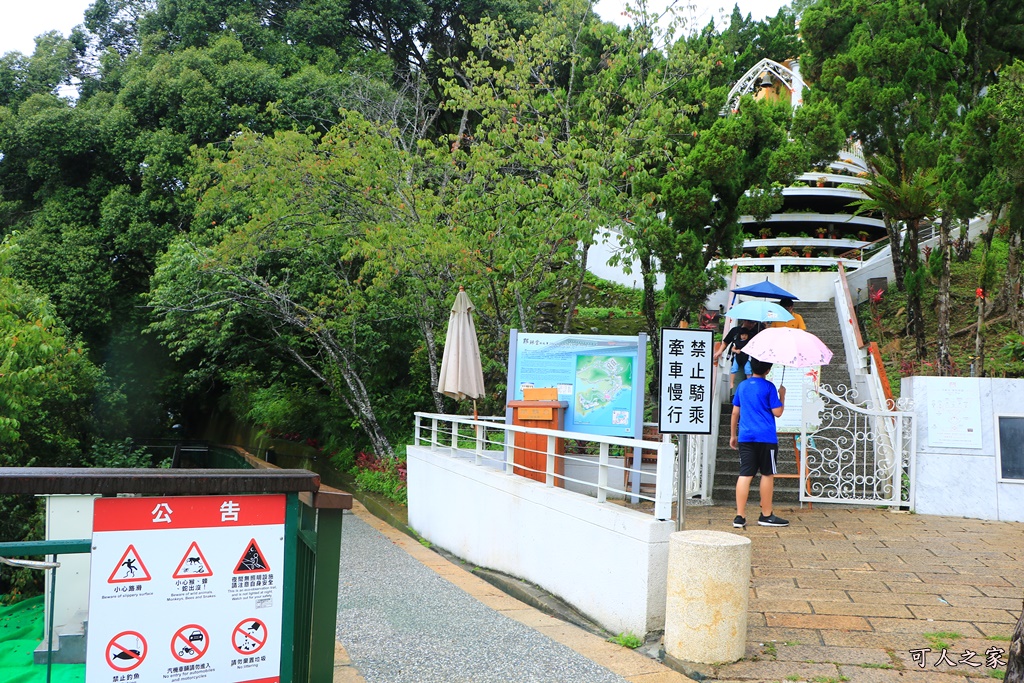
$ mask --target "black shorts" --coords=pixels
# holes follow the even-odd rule
[[[754,476],[759,470],[762,476],[775,475],[777,471],[776,458],[778,447],[778,443],[746,442],[740,442],[738,446],[740,465],[740,476]]]

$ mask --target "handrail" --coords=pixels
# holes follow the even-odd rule
[[[90,539],[56,539],[41,541],[22,541],[0,542],[0,554],[5,554],[21,556],[38,556],[50,554],[77,554],[90,553],[92,544]]]
[[[87,494],[115,495],[120,493],[186,495],[206,495],[230,493],[281,493],[316,492],[320,490],[320,476],[307,470],[271,470],[193,469],[71,468],[0,467],[0,494]]]
[[[895,401],[880,352],[879,348],[876,342],[869,342],[868,347],[869,352],[875,363],[875,368],[878,375],[887,405],[891,406],[895,405]]]
[[[885,371],[879,348],[876,342],[866,343],[863,338],[844,268],[840,265],[838,270],[839,278],[847,307],[851,316],[850,322],[853,328],[855,341],[858,350],[866,350],[874,363],[879,384],[887,405],[891,406],[895,405],[892,389]]]
[[[856,312],[846,276],[844,268],[841,263],[838,266],[838,272],[847,305],[852,317],[850,322],[853,326],[857,348],[862,349],[865,345],[861,332],[859,323],[857,320]]]
[[[525,434],[534,434],[556,438],[597,441],[630,448],[639,447],[650,450],[657,450],[663,442],[647,441],[641,438],[623,437],[552,429],[537,427],[531,427],[506,423],[502,424],[486,423],[485,428]],[[450,422],[467,426],[475,426],[480,421],[468,416],[417,411],[413,415],[418,418]]]
[[[485,459],[499,465],[507,475],[513,475],[517,469],[545,475],[546,486],[556,485],[556,480],[580,484],[596,488],[598,501],[603,503],[606,491],[653,501],[655,518],[670,519],[673,493],[673,465],[676,448],[671,442],[568,431],[511,424],[484,423],[471,417],[416,411],[414,415],[416,422],[413,446],[429,448],[432,452],[448,448],[453,455],[461,453],[474,459],[476,465],[481,465]],[[655,492],[653,498],[620,490],[607,484],[607,468],[612,467],[625,471],[630,468],[609,465],[607,445],[658,452],[658,464],[655,474]],[[557,440],[589,441],[601,444],[601,452],[597,482],[578,480],[555,471],[557,457],[564,461],[581,461],[580,456],[555,452]],[[513,448],[493,452],[494,457],[484,457],[485,430],[505,432],[503,444]],[[538,470],[513,459],[516,450],[547,456]],[[510,438],[509,433],[546,437],[546,446],[531,447],[521,444],[513,445],[514,437]],[[475,436],[466,438],[474,443],[475,449],[464,449],[459,446],[458,426],[474,426]],[[445,434],[441,423],[451,423],[450,441],[442,441],[441,436]]]

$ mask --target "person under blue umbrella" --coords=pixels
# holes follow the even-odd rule
[[[730,371],[730,398],[735,390],[737,375],[742,371],[745,379],[752,374],[748,356],[740,350],[762,329],[760,323],[754,320],[740,319],[738,325],[729,330],[722,342],[713,355],[713,360],[717,363],[722,354],[728,352],[732,360]]]

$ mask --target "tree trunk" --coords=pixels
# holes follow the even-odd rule
[[[906,250],[906,266],[905,273],[913,273],[915,277],[913,286],[906,287],[908,307],[907,313],[915,340],[915,347],[918,361],[924,361],[927,357],[927,349],[924,320],[920,294],[923,284],[920,279],[924,275],[921,271],[921,266],[917,233],[919,222],[915,220],[908,223],[907,227]]]
[[[584,242],[581,258],[581,262],[580,266],[581,270],[579,278],[567,307],[562,331],[565,335],[570,333],[575,311],[581,296],[587,270],[590,242]]]
[[[1004,683],[1024,683],[1024,609],[1023,607],[1021,615],[1018,619],[1010,640],[1007,656],[1007,663],[1006,674],[1004,678]]]
[[[976,376],[981,377],[985,376],[985,335],[986,297],[988,296],[992,277],[989,268],[989,261],[991,246],[997,222],[992,220],[986,230],[982,235],[983,257],[982,271],[979,278],[979,287],[982,291],[982,295],[977,298],[978,313],[975,343],[975,360]]]
[[[952,371],[949,351],[950,329],[949,321],[950,317],[950,294],[951,276],[950,272],[951,258],[950,231],[948,211],[943,211],[940,223],[939,244],[940,255],[942,260],[942,266],[939,279],[937,299],[938,305],[937,315],[938,323],[937,336],[937,367],[940,376],[949,376]]]
[[[432,321],[420,319],[420,328],[426,344],[430,377],[430,385],[435,407],[437,413],[444,413],[444,405],[442,396],[437,390],[439,379],[439,362],[437,354],[437,345]]]
[[[1011,325],[1020,334],[1024,329],[1024,315],[1022,315],[1021,268],[1022,246],[1019,234],[1012,234],[1009,238],[1008,260],[1006,274],[1006,285],[1004,289],[1009,295],[1008,308]]]
[[[372,403],[359,374],[352,362],[347,351],[339,345],[332,335],[326,331],[312,333],[313,340],[332,361],[331,369],[337,372],[343,381],[346,391],[331,377],[312,364],[296,349],[289,346],[287,350],[295,361],[324,383],[351,411],[368,438],[375,454],[380,458],[389,459],[394,458],[394,450],[376,418]]]
[[[984,366],[985,362],[984,355],[985,331],[984,328],[985,324],[984,320],[985,314],[985,299],[979,296],[976,301],[978,311],[975,344],[975,375],[979,377],[984,377]]]
[[[904,261],[899,225],[890,219],[889,215],[883,215],[883,219],[890,242],[890,249],[896,284],[899,291],[905,291],[904,278],[905,274]]]
[[[652,336],[659,329],[656,308],[655,291],[656,275],[653,271],[652,260],[650,253],[646,253],[639,258],[643,285],[643,293],[642,306],[648,329]],[[660,378],[660,362],[659,355],[660,351],[659,343],[649,343],[653,359],[652,378]]]

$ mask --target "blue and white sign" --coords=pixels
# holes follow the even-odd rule
[[[642,431],[642,405],[645,376],[646,336],[577,335],[524,333],[512,331],[508,400],[522,400],[524,388],[557,388],[558,400],[568,402],[563,428],[567,431],[636,438]]]

